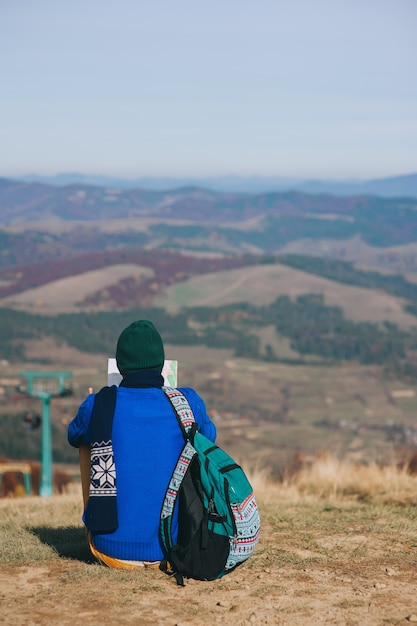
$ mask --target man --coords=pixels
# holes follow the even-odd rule
[[[87,528],[91,551],[102,561],[112,567],[126,568],[159,563],[164,557],[159,536],[159,523],[162,504],[168,484],[184,443],[183,435],[174,412],[162,389],[164,382],[161,373],[165,358],[163,343],[160,334],[149,320],[139,320],[124,329],[117,342],[116,361],[123,380],[118,387],[106,387],[97,394],[90,393],[79,407],[77,415],[68,426],[68,440],[71,445],[79,448],[85,510],[83,520]],[[216,437],[216,429],[207,414],[203,399],[192,388],[180,388],[191,407],[200,432],[214,442]],[[177,534],[176,517],[173,526],[174,542]],[[85,485],[89,482],[89,496]]]

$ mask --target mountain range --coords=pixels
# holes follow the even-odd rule
[[[406,243],[416,238],[414,231],[417,214],[417,199],[404,197],[389,198],[363,194],[355,196],[338,196],[327,194],[314,194],[297,191],[282,191],[258,193],[254,194],[216,191],[194,187],[186,187],[164,191],[140,189],[125,189],[88,185],[78,183],[64,186],[48,185],[44,183],[30,183],[0,178],[0,223],[30,222],[57,219],[65,221],[89,221],[134,218],[151,218],[161,220],[186,220],[194,223],[229,224],[238,225],[247,220],[279,219],[280,242],[289,229],[297,228],[297,238],[310,236],[300,231],[300,225],[307,222],[309,230],[317,231],[317,220],[326,220],[326,224],[320,224],[320,236],[346,237],[362,233],[366,221],[365,233],[368,238],[374,236],[367,231],[369,220],[375,225],[375,219],[380,221],[388,216],[390,223],[389,242]],[[402,233],[399,240],[392,224],[400,222]]]
[[[320,180],[297,178],[271,177],[261,176],[225,176],[193,178],[189,177],[139,177],[132,179],[100,175],[77,173],[64,173],[51,176],[45,176],[34,174],[21,175],[18,180],[29,183],[40,183],[58,186],[64,186],[76,184],[110,187],[122,189],[132,189],[139,188],[148,190],[163,191],[177,189],[191,186],[216,191],[238,193],[261,193],[279,191],[297,191],[305,193],[328,194],[342,196],[370,194],[382,197],[410,197],[417,198],[417,173],[366,180]]]

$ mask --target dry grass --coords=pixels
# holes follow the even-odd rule
[[[297,502],[302,500],[337,501],[343,499],[349,499],[379,504],[396,504],[415,506],[417,502],[417,474],[409,472],[409,466],[405,463],[401,465],[393,464],[382,465],[374,462],[369,464],[357,463],[346,458],[340,459],[328,453],[322,452],[311,459],[295,458],[294,463],[283,472],[282,480],[278,482],[270,476],[267,469],[255,470],[250,473],[250,478],[255,491],[268,501],[276,499]]]
[[[153,270],[149,267],[137,265],[132,264],[115,264],[115,265],[52,281],[46,284],[0,300],[1,306],[15,308],[37,313],[51,315],[60,313],[77,312],[83,309],[83,299],[91,294],[93,290],[100,290],[117,283],[121,280],[132,276],[139,282],[147,277],[152,276]]]

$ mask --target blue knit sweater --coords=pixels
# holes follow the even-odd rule
[[[159,560],[164,557],[159,538],[159,523],[162,504],[166,489],[184,442],[183,436],[172,408],[161,388],[132,388],[118,387],[117,398],[113,424],[112,439],[117,481],[117,505],[119,526],[114,533],[94,535],[94,545],[101,552],[115,558],[131,560]],[[90,393],[80,406],[77,415],[68,426],[68,442],[75,447],[90,443],[89,426],[95,395]],[[216,437],[216,428],[209,418],[202,398],[192,388],[179,388],[190,403],[200,432],[214,442]],[[177,532],[176,517],[173,524],[173,537],[175,543]]]

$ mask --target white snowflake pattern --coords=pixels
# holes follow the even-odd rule
[[[115,466],[113,458],[110,456],[106,458],[100,457],[97,462],[93,464],[92,469],[92,480],[97,481],[101,487],[115,488],[116,474]]]

